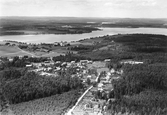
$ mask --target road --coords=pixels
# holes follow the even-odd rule
[[[22,52],[30,55],[35,57],[39,57],[40,56],[36,56],[36,55],[29,52],[23,50],[18,47],[18,49]]]
[[[92,87],[93,89],[93,86],[90,86],[82,95],[78,100],[76,103],[65,115],[73,115],[72,112],[82,99],[87,93]]]

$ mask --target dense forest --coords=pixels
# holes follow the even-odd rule
[[[22,73],[23,70],[18,70],[12,69],[14,70],[9,69],[11,70],[7,70],[1,71],[1,73],[0,78],[3,79],[3,84],[5,81],[5,85],[4,83],[2,90],[6,97],[9,101],[11,103],[18,103],[27,101],[40,98],[46,97],[57,94],[62,94],[60,93],[66,92],[72,89],[81,88],[82,88],[82,84],[79,78],[77,77],[73,77],[73,78],[67,73],[63,74],[63,76],[55,77],[47,77],[41,76],[37,74],[34,72],[27,72],[23,74]]]
[[[130,114],[140,114],[153,115],[157,114],[162,115],[166,115],[167,113],[167,84],[166,86],[167,79],[166,74],[167,76],[167,65],[165,64],[146,64],[142,65],[142,64],[137,65],[133,65],[133,66],[129,64],[130,65],[125,65],[122,67],[124,71],[124,74],[122,75],[120,80],[113,80],[112,83],[114,87],[114,98],[116,98],[116,101],[112,102],[109,103],[107,107],[108,111],[109,114],[119,113],[119,112],[123,114],[127,113]]]
[[[84,50],[84,52],[79,52],[80,55],[91,58],[93,60],[102,60],[110,58],[111,59],[118,62],[124,59],[132,59],[142,61],[149,63],[167,63],[167,36],[163,35],[145,34],[117,34],[119,35],[108,36],[110,35],[99,37],[98,39],[102,38],[101,39],[100,42],[93,45],[88,50]],[[95,41],[96,38],[93,38],[90,40]]]

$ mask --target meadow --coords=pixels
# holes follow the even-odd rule
[[[31,56],[31,55],[25,52],[22,52],[18,47],[12,46],[0,46],[0,56],[5,56],[9,57],[18,56],[22,56],[26,55]]]

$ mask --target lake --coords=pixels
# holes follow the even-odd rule
[[[92,33],[76,34],[68,34],[60,35],[50,34],[34,35],[16,35],[4,36],[0,36],[0,41],[7,40],[17,41],[21,42],[36,43],[50,43],[64,41],[70,42],[71,41],[79,41],[77,40],[93,37],[108,35],[121,34],[141,33],[148,34],[160,34],[167,35],[167,29],[161,28],[99,28],[103,30],[99,31],[93,31]]]

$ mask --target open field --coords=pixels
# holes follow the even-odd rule
[[[15,53],[20,51],[17,47],[7,46],[0,46],[0,51],[2,54],[5,53]]]
[[[0,46],[0,56],[5,56],[9,57],[18,56],[24,56],[25,55],[32,56],[33,54],[32,55],[19,49],[18,47],[12,46]]]
[[[67,51],[65,47],[51,47],[53,48],[50,48],[54,50],[50,52],[34,51],[30,51],[23,49],[21,49],[17,46],[9,46],[5,45],[4,46],[5,42],[1,42],[0,44],[2,44],[0,47],[0,56],[14,57],[15,56],[25,56],[25,55],[29,56],[33,56],[38,57],[38,56],[47,57],[52,57],[62,55],[64,55],[68,50]]]

